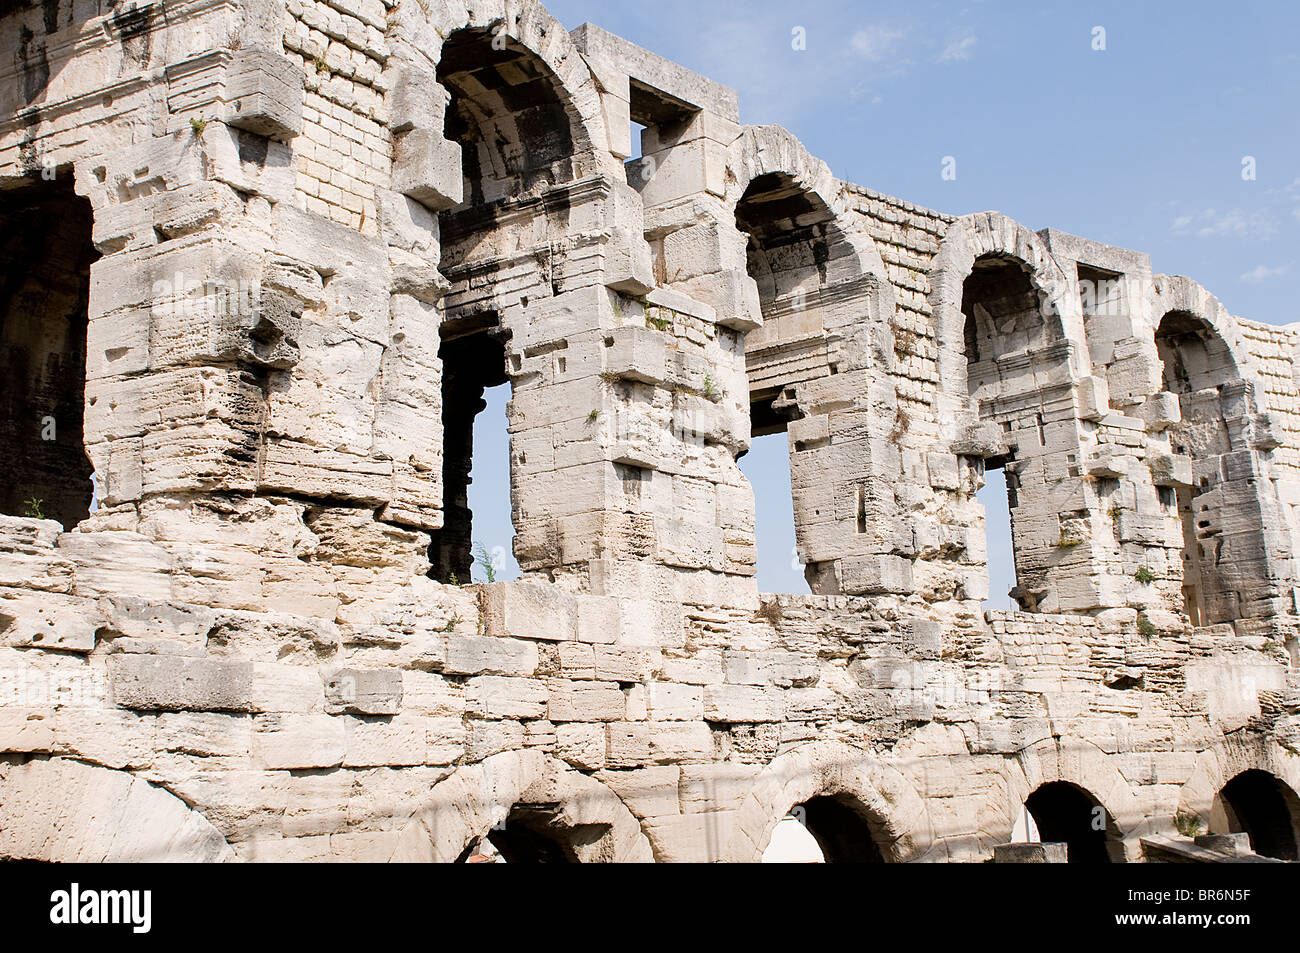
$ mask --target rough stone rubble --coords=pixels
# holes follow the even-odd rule
[[[1148,256],[986,213],[953,218],[840,181],[784,128],[740,125],[735,93],[589,24],[569,33],[536,2],[401,0],[18,0],[0,17],[0,303],[7,459],[0,525],[0,856],[68,860],[458,860],[498,831],[579,861],[755,860],[792,807],[817,804],[825,844],[846,807],[884,860],[982,861],[1009,840],[1026,799],[1043,784],[1068,781],[1105,810],[1110,858],[1141,860],[1143,839],[1250,825],[1223,787],[1247,770],[1273,776],[1289,809],[1300,787],[1296,545],[1300,479],[1299,332],[1236,318],[1192,279],[1152,274]],[[482,388],[510,382],[511,489],[521,581],[468,586],[473,530],[464,496]],[[755,433],[788,433],[798,549],[813,595],[760,595],[755,587],[754,494],[735,463]],[[1003,467],[1010,484],[1019,612],[989,612],[983,507],[974,499],[988,467]]]

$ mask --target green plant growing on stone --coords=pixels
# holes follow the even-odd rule
[[[1174,825],[1179,834],[1189,839],[1194,838],[1205,831],[1204,823],[1198,815],[1188,812],[1180,811],[1174,815]]]
[[[439,631],[443,633],[452,633],[459,624],[463,621],[461,616],[458,614],[453,614],[448,620],[444,627]]]
[[[459,581],[458,576],[455,572],[451,572],[449,576],[449,584],[453,586],[459,587],[461,585]]]
[[[598,375],[603,384],[612,385],[620,379],[620,376],[614,371],[607,370],[602,372]]]
[[[312,63],[318,75],[329,72],[329,68],[323,56],[321,55],[317,55],[312,59]]]
[[[1115,534],[1118,536],[1120,532],[1120,520],[1123,512],[1123,508],[1117,504],[1111,507],[1109,511],[1109,515],[1112,521]]]
[[[1134,574],[1134,577],[1139,584],[1147,585],[1154,581],[1155,575],[1148,567],[1144,566],[1138,568]]]
[[[672,327],[672,323],[671,319],[659,317],[651,317],[647,314],[646,320],[648,325],[664,333]]]
[[[594,424],[601,417],[601,411],[598,409],[592,409],[587,416],[586,420],[588,424]]]
[[[208,120],[199,118],[190,118],[190,126],[192,131],[195,136],[201,136],[208,123]]]
[[[43,499],[33,497],[24,502],[25,511],[24,515],[29,518],[40,519],[44,519],[43,508]]]
[[[703,383],[703,393],[706,398],[715,403],[721,396],[717,383],[710,374],[706,374]]]
[[[1062,528],[1057,541],[1053,545],[1058,548],[1072,548],[1082,544],[1084,539],[1072,535]]]
[[[1156,638],[1159,634],[1159,628],[1144,614],[1139,614],[1137,618],[1137,630],[1140,636],[1148,641]]]
[[[496,569],[491,555],[484,544],[480,542],[475,545],[473,552],[475,563],[479,566],[483,573],[488,584],[496,582]]]

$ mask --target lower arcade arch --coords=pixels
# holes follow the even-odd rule
[[[762,862],[878,863],[887,863],[888,839],[884,823],[863,804],[850,796],[821,794],[795,806],[773,831],[762,857]]]
[[[1069,863],[1094,864],[1121,862],[1125,859],[1123,844],[1113,819],[1103,805],[1088,791],[1068,781],[1051,781],[1038,786],[1025,801],[1025,809],[1032,820],[1039,841],[1046,843],[1063,843],[1067,845]]]
[[[508,863],[621,862],[651,862],[652,849],[636,818],[608,786],[534,750],[502,752],[460,769],[433,786],[402,827],[390,860],[396,862],[470,862],[503,861]]]
[[[1259,855],[1289,861],[1300,859],[1297,852],[1297,820],[1300,816],[1300,799],[1290,787],[1269,772],[1257,769],[1247,769],[1234,776],[1225,784],[1216,797],[1211,818],[1211,829],[1235,833],[1247,833],[1252,851]]]

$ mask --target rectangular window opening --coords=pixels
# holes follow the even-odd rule
[[[774,411],[770,398],[751,403],[751,448],[736,461],[744,476],[749,480],[755,496],[755,530],[757,583],[761,593],[807,593],[809,589],[796,547],[790,455],[786,421]]]
[[[75,194],[69,174],[0,193],[0,354],[5,365],[0,373],[0,438],[9,453],[0,486],[0,513],[57,520],[69,531],[97,507],[98,493],[84,441],[84,418],[90,266],[99,257],[92,242],[92,215],[89,201]],[[108,363],[120,349],[101,356]]]

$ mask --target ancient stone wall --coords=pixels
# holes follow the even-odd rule
[[[1036,233],[994,211],[955,218],[839,181],[784,128],[741,126],[735,93],[587,23],[570,33],[535,3],[344,0],[52,0],[10,5],[0,24],[0,219],[37,236],[0,244],[5,426],[16,454],[0,489],[0,857],[460,861],[491,847],[508,860],[758,860],[781,819],[795,809],[830,859],[981,861],[1013,838],[1027,802],[1045,832],[1101,816],[1096,843],[1062,833],[1078,856],[1142,860],[1141,838],[1207,828],[1252,832],[1258,849],[1295,860],[1297,832],[1259,819],[1257,783],[1290,809],[1300,788],[1295,544],[1300,502],[1297,330],[1238,319],[1191,279],[1152,274],[1147,256],[1048,229]],[[472,424],[485,388],[509,382],[510,483],[520,581],[470,585]],[[753,435],[784,432],[789,442],[797,548],[813,595],[757,593],[753,491],[736,465]],[[1008,472],[1019,612],[989,612],[984,513],[975,496],[991,466]]]

